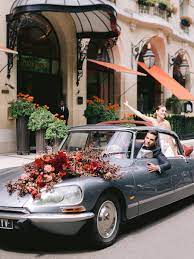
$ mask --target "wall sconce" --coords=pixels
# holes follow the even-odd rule
[[[172,56],[169,54],[168,55],[168,73],[170,70],[171,66],[175,65],[176,63],[176,61],[179,68],[183,78],[187,77],[186,76],[189,72],[189,65],[186,59],[185,57],[184,59],[185,51],[186,50],[181,49],[179,50]],[[179,55],[180,55],[182,59],[181,63],[178,64],[179,63],[176,60]]]
[[[143,54],[143,59],[146,66],[150,69],[155,63],[155,56],[151,49],[151,47],[150,43],[149,43],[146,51],[144,55]]]
[[[140,40],[135,46],[132,42],[131,45],[131,67],[133,70],[133,63],[134,59],[137,60],[138,60],[140,54],[144,45],[147,44],[147,49],[144,55],[143,54],[143,58],[145,65],[149,68],[151,68],[155,63],[155,56],[152,50],[151,49],[151,44],[147,41],[151,39],[149,38]]]
[[[183,59],[181,64],[179,65],[180,71],[184,79],[185,79],[186,75],[188,75],[189,71],[189,65],[186,59]]]

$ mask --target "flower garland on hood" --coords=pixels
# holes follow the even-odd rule
[[[46,154],[36,158],[34,162],[26,165],[24,172],[19,178],[19,179],[14,182],[9,181],[6,186],[9,193],[11,194],[16,191],[18,191],[18,195],[22,197],[27,194],[31,194],[34,199],[38,199],[41,198],[41,189],[44,188],[48,191],[52,189],[54,185],[58,183],[67,178],[74,176],[89,176],[100,177],[106,180],[112,180],[118,178],[117,172],[119,167],[112,165],[107,161],[103,160],[100,155],[100,152],[93,151],[89,148],[83,151],[70,152],[60,151],[54,154]]]

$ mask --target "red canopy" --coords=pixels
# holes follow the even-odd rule
[[[99,65],[110,69],[114,70],[118,72],[122,72],[136,75],[146,76],[146,74],[136,71],[133,70],[128,68],[128,67],[123,66],[115,64],[99,61],[91,59],[88,59],[88,61]]]
[[[165,72],[162,69],[155,65],[151,68],[149,70],[143,62],[138,62],[139,65],[162,85],[168,90],[172,92],[177,98],[181,100],[185,100],[194,101],[194,95],[193,95],[185,88],[181,85],[174,79],[171,77]]]

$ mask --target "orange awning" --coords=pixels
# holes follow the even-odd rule
[[[143,62],[138,62],[138,66],[139,65],[162,85],[168,90],[172,92],[178,99],[183,100],[194,101],[194,95],[193,95],[185,88],[181,85],[174,79],[171,77],[165,72],[162,69],[155,65],[151,68],[149,70]]]
[[[88,61],[92,62],[101,66],[114,70],[117,72],[123,72],[132,74],[137,75],[146,76],[146,74],[136,71],[132,70],[127,67],[114,64],[100,61],[95,60],[91,59],[88,59]]]
[[[0,51],[13,54],[18,54],[18,52],[10,49],[2,46],[1,44],[0,46]]]

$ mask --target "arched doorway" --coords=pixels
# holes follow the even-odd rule
[[[161,89],[160,85],[153,77],[148,74],[147,75],[146,77],[138,76],[137,79],[137,109],[142,112],[145,113],[152,113],[155,107],[157,107],[161,102]],[[147,50],[147,44],[145,44],[142,49],[141,53],[140,53],[138,61],[140,62],[144,62],[143,57],[143,56]],[[138,65],[138,71],[144,73],[146,72]]]
[[[36,14],[31,15],[29,14],[25,14],[23,20],[23,22],[18,34],[17,42],[19,55],[18,56],[17,68],[18,78],[18,92],[26,93],[34,96],[35,102],[41,105],[49,105],[51,112],[55,112],[60,99],[62,94],[62,85],[60,73],[60,57],[58,40],[54,30],[50,23],[43,16]]]
[[[175,58],[173,64],[173,78],[183,86],[185,87],[186,85],[186,77],[182,77],[184,76],[181,74],[180,68],[180,64],[181,64],[183,60],[183,56],[184,54],[179,53]]]
[[[91,99],[93,96],[97,96],[105,100],[105,102],[110,103],[114,103],[115,101],[115,92],[114,75],[114,71],[106,68],[99,65],[88,62],[87,69],[87,99]],[[107,62],[111,62],[112,58],[110,56],[110,52],[106,45],[106,41],[104,40],[97,40],[93,39],[92,41],[91,39],[88,49],[88,58]]]
[[[180,49],[177,54],[173,59],[173,78],[181,85],[189,90],[190,90],[190,73],[186,73],[185,75],[181,74],[184,72],[181,72],[181,67],[184,61],[188,64],[188,62],[185,57],[185,51],[181,49]],[[187,101],[186,102],[182,101],[179,100],[176,96],[172,95],[171,97],[167,99],[167,106],[172,113],[179,114],[182,112],[187,112],[185,109],[185,105],[187,105],[189,103],[190,106],[192,106],[192,103]]]

